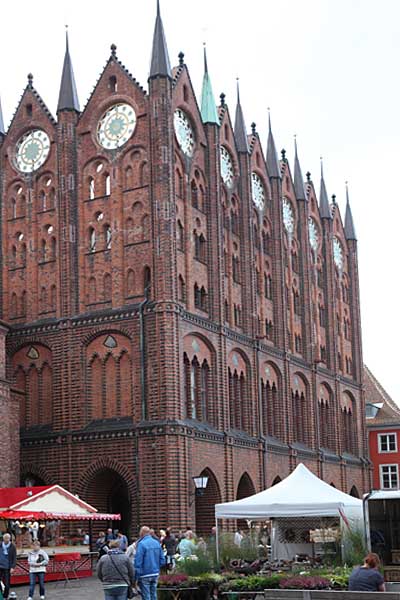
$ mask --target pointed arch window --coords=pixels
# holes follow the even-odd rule
[[[186,285],[182,275],[179,275],[178,280],[178,298],[180,302],[185,303],[186,301]]]
[[[185,251],[184,238],[184,228],[180,220],[178,220],[177,225],[177,248],[179,251],[183,252]]]
[[[96,232],[94,228],[90,228],[89,231],[89,252],[94,253],[96,250]]]
[[[264,273],[264,295],[266,299],[271,300],[272,298],[272,279],[270,274]]]
[[[89,177],[88,183],[89,199],[92,200],[95,198],[95,181],[93,177]]]
[[[16,199],[13,197],[11,200],[11,219],[16,219],[17,217],[17,206]]]
[[[105,194],[106,196],[110,196],[111,192],[111,178],[109,174],[107,174],[105,178]]]
[[[110,250],[112,245],[112,233],[111,226],[107,224],[105,225],[104,226],[104,232],[105,248],[106,250]]]
[[[192,180],[191,187],[191,198],[192,206],[197,209],[199,208],[198,203],[198,189],[196,183],[193,181]]]
[[[24,267],[26,266],[27,258],[27,248],[25,243],[24,242],[21,246],[21,263],[22,267]]]

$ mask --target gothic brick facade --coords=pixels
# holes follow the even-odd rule
[[[209,76],[205,71],[201,111],[182,54],[178,66],[171,71],[161,19],[157,14],[148,91],[144,90],[117,59],[115,47],[84,110],[80,112],[69,52],[67,47],[56,120],[52,116],[30,79],[7,132],[0,130],[2,267],[1,276],[1,318],[11,326],[7,337],[8,373],[20,395],[21,479],[47,484],[58,482],[100,509],[123,513],[123,528],[136,528],[138,522],[179,527],[189,524],[206,533],[213,523],[212,503],[247,496],[286,476],[301,461],[335,487],[361,494],[369,485],[362,380],[362,358],[356,237],[348,202],[344,226],[337,203],[329,203],[322,176],[319,203],[310,174],[304,183],[296,150],[293,176],[284,152],[278,163],[271,127],[266,157],[255,127],[246,135],[239,95],[234,128],[224,96],[216,109]],[[101,125],[116,105],[127,105],[136,117],[126,141],[108,146],[101,141]],[[209,474],[206,495],[195,499],[192,476]],[[39,141],[28,135],[39,130]]]

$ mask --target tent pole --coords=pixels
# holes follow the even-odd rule
[[[219,567],[220,552],[219,554],[219,536],[218,521],[218,517],[216,517],[216,559]]]

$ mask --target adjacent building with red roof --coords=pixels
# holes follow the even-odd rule
[[[368,368],[364,367],[364,381],[366,401],[366,417],[370,457],[373,464],[373,489],[399,489],[400,449],[400,408],[387,393]]]

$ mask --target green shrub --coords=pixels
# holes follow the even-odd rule
[[[352,566],[359,565],[363,564],[364,558],[366,554],[366,548],[364,535],[362,531],[358,530],[347,529],[344,534],[343,538],[344,554],[344,561],[346,565]]]
[[[252,575],[235,579],[227,582],[221,585],[219,590],[226,591],[261,591],[265,589],[278,589],[282,576],[282,575],[275,574],[270,576]]]

